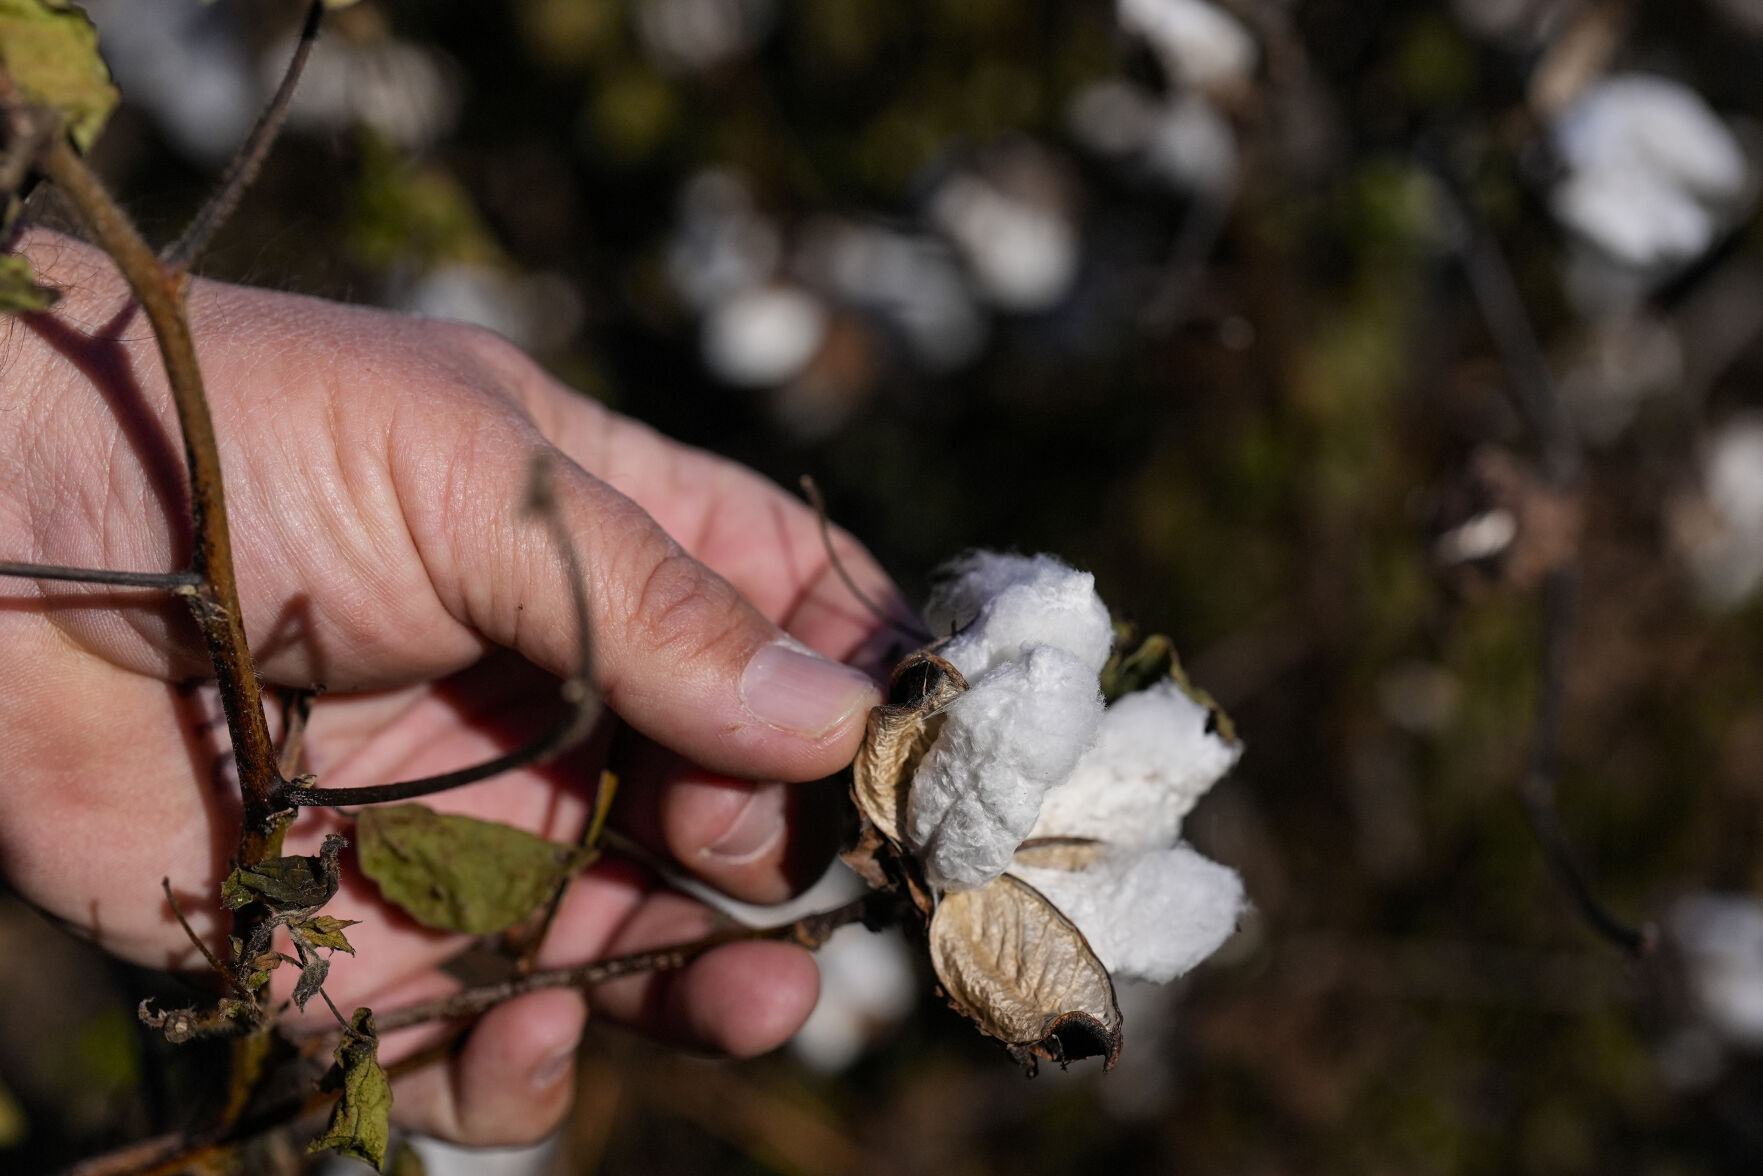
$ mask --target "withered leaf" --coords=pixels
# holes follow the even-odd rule
[[[308,948],[323,948],[343,951],[353,956],[354,950],[342,933],[344,928],[358,924],[358,920],[341,920],[324,914],[308,919],[288,923],[290,932],[295,939]]]
[[[60,299],[60,291],[36,283],[30,259],[18,254],[0,254],[0,313],[12,314],[43,311]]]
[[[331,1149],[360,1159],[379,1169],[384,1169],[389,1139],[389,1115],[392,1104],[392,1090],[384,1071],[377,1061],[377,1040],[370,1009],[358,1008],[352,1016],[350,1026],[334,1053],[335,1065],[326,1078],[327,1089],[340,1089],[340,1097],[333,1109],[326,1131],[309,1145],[308,1153]]]
[[[365,808],[357,817],[360,867],[378,886],[385,898],[428,927],[477,935],[499,932],[528,917],[549,901],[558,884],[593,859],[595,852],[557,844],[510,826],[452,814],[440,814],[419,804]]]
[[[98,50],[97,33],[89,18],[66,0],[0,0],[0,59],[20,92],[29,100],[57,110],[70,138],[83,152],[92,144],[119,98]]]
[[[330,964],[330,960],[315,953],[309,953],[302,962],[300,978],[292,994],[292,1000],[302,1012],[311,998],[319,993],[327,977]]]
[[[291,856],[266,859],[250,869],[235,869],[222,886],[222,902],[230,909],[238,909],[258,899],[278,911],[321,907],[334,896],[340,883],[338,858],[347,841],[337,833],[325,837],[318,855],[313,857]]]
[[[933,967],[952,1004],[1032,1066],[1036,1058],[1064,1063],[1086,1056],[1103,1056],[1106,1069],[1116,1062],[1121,1045],[1122,1022],[1109,975],[1076,927],[1034,889],[1008,873],[975,890],[952,892],[943,897],[929,925],[929,940]]]
[[[897,846],[911,778],[941,729],[940,712],[969,686],[957,668],[933,653],[919,651],[900,663],[891,678],[889,702],[871,711],[865,737],[853,766],[853,797],[861,814],[889,840]]]
[[[1163,678],[1173,678],[1184,694],[1209,712],[1211,727],[1225,742],[1232,744],[1239,742],[1233,722],[1211,695],[1191,682],[1169,637],[1155,633],[1133,648],[1129,648],[1131,641],[1128,626],[1116,625],[1117,645],[1100,674],[1100,684],[1105,701],[1110,705],[1123,696],[1145,690]]]

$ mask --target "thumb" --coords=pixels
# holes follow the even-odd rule
[[[644,734],[710,770],[741,777],[797,781],[819,778],[841,769],[855,754],[870,708],[882,700],[869,676],[820,655],[786,635],[722,578],[692,557],[639,506],[544,443],[527,436],[506,437],[501,445],[479,435],[464,466],[450,471],[449,485],[425,527],[418,507],[408,521],[436,592],[451,614],[491,641],[511,647],[560,677],[575,672],[577,642],[564,559],[553,543],[553,529],[516,517],[533,461],[549,462],[556,509],[578,552],[590,606],[595,683],[608,705]]]

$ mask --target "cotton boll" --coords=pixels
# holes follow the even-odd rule
[[[1084,147],[1101,155],[1124,157],[1137,153],[1150,137],[1161,106],[1150,94],[1126,81],[1110,78],[1086,85],[1069,102],[1066,112],[1066,124],[1072,134]]]
[[[1561,114],[1553,129],[1555,143],[1566,165],[1577,171],[1607,172],[1633,170],[1650,174],[1706,199],[1719,200],[1736,196],[1745,186],[1747,171],[1744,155],[1731,131],[1695,91],[1673,80],[1652,75],[1632,74],[1612,77],[1593,86]]]
[[[444,263],[433,268],[392,300],[396,308],[412,313],[485,327],[497,332],[525,350],[541,350],[559,345],[579,326],[582,313],[581,298],[569,281],[555,274],[518,275],[489,266],[467,263]]]
[[[1667,919],[1667,929],[1685,958],[1691,992],[1711,1028],[1727,1042],[1750,1049],[1763,1048],[1763,906],[1752,896],[1705,894],[1689,895],[1674,905]]]
[[[1216,195],[1226,192],[1234,182],[1237,166],[1236,136],[1229,122],[1213,103],[1198,94],[1182,94],[1165,105],[1157,117],[1145,144],[1144,163],[1150,173],[1177,190]]]
[[[1674,544],[1682,551],[1704,602],[1715,608],[1732,608],[1749,598],[1763,581],[1763,416],[1746,413],[1726,423],[1714,434],[1702,458],[1702,495],[1686,497],[1675,505],[1671,515]]]
[[[876,226],[825,220],[811,225],[805,233],[800,262],[804,277],[871,313],[899,333],[912,356],[931,371],[950,371],[969,363],[985,345],[989,322],[973,297],[956,258],[947,243]]]
[[[702,311],[739,290],[768,280],[777,268],[782,253],[781,234],[773,222],[756,210],[747,188],[737,177],[725,171],[711,170],[695,175],[682,189],[678,222],[667,248],[667,273],[673,285],[694,308]]]
[[[925,613],[933,633],[957,633],[939,652],[970,680],[1015,657],[1026,643],[1052,645],[1072,652],[1095,673],[1105,664],[1113,644],[1112,620],[1095,590],[1093,575],[1072,569],[1050,556],[1025,557],[977,551],[943,568]]]
[[[824,307],[808,293],[794,287],[768,286],[738,291],[712,308],[704,320],[702,345],[706,364],[723,381],[739,386],[760,387],[781,384],[799,374],[818,351],[827,330],[827,316]]]
[[[1593,85],[1561,113],[1552,127],[1553,142],[1569,173],[1550,198],[1557,216],[1567,225],[1623,263],[1637,267],[1661,267],[1685,262],[1704,252],[1747,194],[1750,170],[1736,136],[1693,90],[1667,78],[1624,74]]]
[[[845,927],[838,932],[815,955],[822,976],[819,1000],[808,1020],[791,1040],[790,1049],[812,1069],[827,1075],[847,1070],[881,1034],[912,1012],[917,985],[913,970],[911,949],[898,931],[871,933],[860,927]]]
[[[1712,213],[1693,196],[1647,172],[1627,169],[1577,173],[1556,187],[1551,196],[1551,209],[1561,222],[1628,266],[1647,268],[1693,258],[1705,250],[1712,242],[1717,228]]]
[[[1248,30],[1234,17],[1204,0],[1120,0],[1116,14],[1122,28],[1145,39],[1172,78],[1201,88],[1214,88],[1242,82],[1254,70],[1258,55],[1256,44]]]
[[[1081,759],[1069,779],[1048,791],[1030,837],[1085,837],[1126,849],[1163,848],[1175,843],[1183,819],[1200,797],[1240,759],[1241,745],[1226,743],[1211,727],[1209,710],[1187,696],[1176,682],[1167,679],[1143,691],[1122,697],[1106,710],[1100,722],[1095,746]]]
[[[322,37],[316,43],[289,106],[287,118],[289,127],[325,133],[364,123],[401,148],[414,151],[432,144],[453,128],[463,104],[463,89],[456,64],[436,50],[389,38],[365,45]],[[271,85],[279,82],[293,48],[290,40],[266,55],[262,62],[264,81]]]
[[[1113,974],[1163,983],[1182,975],[1217,950],[1231,935],[1247,906],[1242,883],[1235,871],[1207,859],[1184,845],[1169,849],[1103,859],[1080,871],[1019,867],[1010,871],[1039,891],[1080,929],[1103,965]]]
[[[679,73],[701,72],[754,49],[769,29],[773,15],[770,0],[639,0],[635,13],[638,35],[650,58],[665,71]]]
[[[978,679],[946,709],[943,729],[926,755],[910,786],[905,837],[934,885],[956,889],[976,887],[1000,875],[1035,823],[1045,792],[1069,775],[1094,738],[1103,710],[1095,671],[1070,651],[1045,645],[1028,647],[1019,660],[1006,662]]]
[[[1043,312],[1059,303],[1069,290],[1079,268],[1078,232],[1061,210],[1002,189],[980,177],[963,174],[946,181],[931,202],[931,217],[954,241],[983,293],[1000,308],[1021,313]]]

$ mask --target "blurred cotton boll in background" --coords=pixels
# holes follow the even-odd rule
[[[1671,909],[1666,921],[1667,931],[1684,960],[1690,992],[1699,1014],[1725,1043],[1748,1050],[1763,1049],[1763,905],[1751,895],[1696,893],[1681,898]]]
[[[1045,312],[1062,301],[1072,286],[1081,259],[1081,244],[1060,167],[1043,149],[1021,142],[988,154],[976,168],[958,171],[941,184],[930,201],[930,218],[954,243],[981,293],[1000,309],[1020,313]]]
[[[1611,77],[1592,85],[1560,114],[1552,128],[1552,139],[1566,172],[1551,194],[1551,205],[1562,223],[1620,264],[1642,270],[1667,269],[1695,259],[1731,223],[1752,194],[1748,166],[1737,138],[1696,93],[1677,81],[1651,75],[1631,74]]]
[[[1172,81],[1208,90],[1230,89],[1245,84],[1257,65],[1258,51],[1254,38],[1238,19],[1206,0],[1118,0],[1117,17],[1122,28],[1142,38],[1157,57]]]
[[[1116,160],[1124,169],[1177,192],[1216,197],[1227,192],[1234,182],[1237,166],[1236,136],[1227,117],[1200,93],[1187,92],[1163,99],[1121,79],[1104,79],[1079,90],[1067,108],[1066,124],[1077,141],[1095,154]]]
[[[953,250],[942,241],[877,225],[827,218],[806,225],[796,263],[805,279],[873,315],[901,340],[911,359],[935,373],[956,370],[974,359],[986,343],[989,327],[985,313],[974,300]]]
[[[661,69],[675,73],[693,73],[707,70],[754,49],[772,26],[773,8],[769,0],[639,0],[635,11],[637,32],[650,59]]]
[[[809,1067],[823,1074],[840,1073],[858,1060],[867,1049],[879,1042],[914,1009],[918,985],[912,964],[912,953],[899,931],[872,933],[860,927],[844,927],[815,954],[822,976],[819,1000],[811,1016],[790,1042],[790,1050]]]
[[[438,51],[398,39],[363,18],[359,27],[333,24],[317,41],[289,107],[288,127],[322,134],[366,125],[403,150],[417,151],[436,143],[455,127],[463,104],[463,75],[453,61]],[[292,38],[265,56],[261,64],[266,86],[278,85],[293,47]]]
[[[198,0],[92,0],[83,6],[99,29],[105,59],[128,102],[143,109],[175,148],[199,164],[217,168],[230,157],[253,125],[259,104],[268,91],[261,90],[238,26],[237,14],[225,5],[206,4]]]
[[[672,285],[689,304],[700,312],[741,289],[766,281],[777,270],[782,252],[781,234],[775,223],[757,210],[747,187],[735,174],[720,170],[702,171],[685,184],[680,195],[678,220],[667,247],[666,267]]]
[[[827,331],[827,312],[818,299],[798,287],[776,284],[739,289],[714,305],[705,316],[702,328],[702,346],[706,366],[724,382],[743,387],[764,387],[785,383],[801,373],[818,351]]]
[[[1721,609],[1736,607],[1752,595],[1763,580],[1763,414],[1749,413],[1731,419],[1715,431],[1703,452],[1701,495],[1681,497],[1672,507],[1670,519],[1674,543],[1687,562],[1705,604]]]
[[[1513,49],[1532,48],[1554,34],[1575,6],[1574,0],[1452,0],[1451,8],[1458,21],[1470,32],[1478,37],[1503,43]]]

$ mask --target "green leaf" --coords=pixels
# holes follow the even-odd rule
[[[335,894],[340,883],[338,856],[347,842],[341,835],[329,834],[316,857],[292,856],[266,859],[250,869],[235,869],[222,886],[222,903],[235,911],[253,901],[260,901],[277,910],[303,909],[322,906]]]
[[[389,1142],[389,1117],[393,1096],[387,1076],[377,1061],[377,1040],[370,1008],[358,1008],[352,1016],[350,1026],[335,1052],[335,1066],[326,1079],[326,1089],[341,1089],[325,1133],[311,1142],[308,1153],[331,1149],[360,1159],[383,1171]]]
[[[386,898],[428,927],[479,935],[507,929],[541,908],[565,879],[593,858],[593,852],[559,845],[507,825],[433,811],[417,804],[367,808],[357,818],[361,870],[376,883]]]
[[[0,255],[0,313],[14,314],[43,311],[60,299],[60,291],[40,285],[35,281],[34,272],[28,258],[17,254]]]
[[[64,0],[0,0],[0,60],[24,97],[59,111],[72,142],[83,152],[93,143],[119,98],[98,50],[96,30],[86,16]]]

